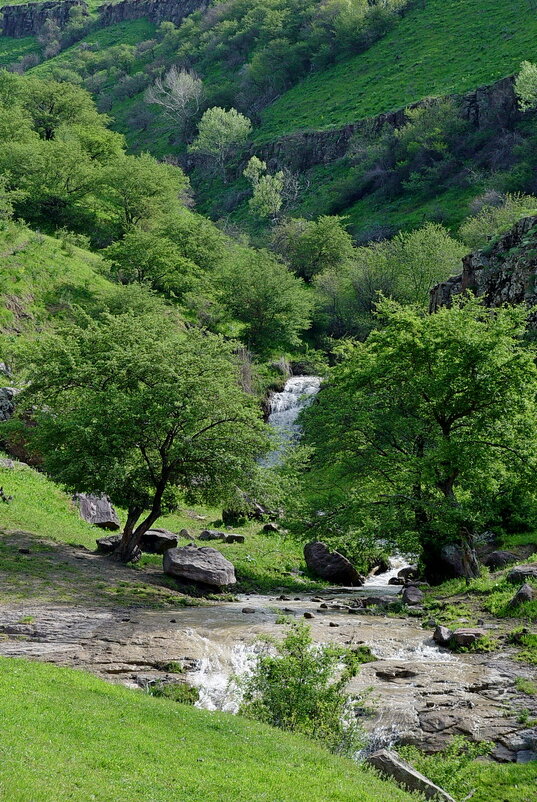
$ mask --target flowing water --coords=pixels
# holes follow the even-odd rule
[[[269,411],[268,422],[276,432],[278,444],[276,448],[265,460],[263,464],[267,466],[277,464],[290,444],[297,441],[300,435],[300,427],[298,423],[298,417],[301,411],[310,404],[320,388],[321,377],[302,375],[291,377],[286,383],[283,391],[272,394],[269,400]]]

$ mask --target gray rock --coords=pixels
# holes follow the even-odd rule
[[[499,550],[498,551],[494,551],[483,560],[484,565],[494,570],[500,569],[513,562],[516,562],[517,558],[512,552]]]
[[[178,537],[182,537],[191,540],[195,539],[193,535],[188,529],[184,528],[179,531],[178,536]]]
[[[279,531],[279,527],[276,523],[271,522],[267,523],[263,526],[263,531],[267,533],[278,533]]]
[[[120,529],[120,520],[115,510],[107,496],[97,496],[89,494],[80,493],[74,495],[73,499],[79,508],[81,517],[87,522],[103,529],[114,531]]]
[[[142,537],[140,545],[143,552],[157,554],[163,554],[167,549],[176,547],[178,543],[178,539],[177,535],[167,530],[159,528],[149,529]]]
[[[474,644],[477,640],[485,635],[484,630],[480,629],[461,628],[454,631],[452,638],[453,643],[457,646],[464,647],[468,647]]]
[[[438,625],[436,628],[433,635],[433,639],[438,645],[446,647],[449,645],[453,632],[445,626]]]
[[[112,535],[97,539],[97,552],[104,554],[109,554],[115,551],[121,540],[121,535]]]
[[[515,566],[507,575],[507,580],[514,583],[525,582],[529,579],[537,579],[537,563],[532,563]]]
[[[513,607],[517,606],[522,603],[533,600],[535,593],[532,587],[528,583],[524,583],[510,601],[509,606]]]
[[[235,584],[236,580],[234,566],[218,550],[208,547],[197,547],[193,545],[187,545],[183,547],[170,549],[164,553],[163,566],[165,573],[171,576],[187,580],[220,587]]]
[[[407,679],[417,677],[417,672],[407,666],[402,666],[389,666],[376,669],[375,673],[381,680],[392,681],[399,679]]]
[[[411,566],[407,566],[403,568],[398,571],[397,577],[404,579],[404,580],[416,578],[418,577],[418,570],[417,566],[413,565]]]
[[[503,763],[516,762],[516,753],[510,750],[505,746],[501,744],[498,744],[491,753],[491,757],[498,762]]]
[[[312,619],[315,617],[314,614],[308,611],[304,612],[304,618],[307,619]]]
[[[516,753],[516,762],[520,764],[521,763],[523,764],[535,761],[537,760],[537,752],[530,750],[522,750]]]
[[[363,607],[377,606],[381,607],[386,606],[394,602],[394,596],[370,596],[362,599],[362,603]]]
[[[363,580],[349,560],[337,551],[332,551],[322,542],[317,541],[307,544],[304,548],[304,555],[306,563],[310,571],[322,578],[329,581],[344,585],[359,586],[363,584]]]
[[[413,585],[405,587],[402,593],[402,599],[404,604],[411,605],[418,605],[422,603],[424,596],[423,592],[417,587]]]
[[[388,750],[382,749],[368,756],[366,761],[385,776],[390,777],[411,791],[416,791],[424,794],[426,798],[433,799],[438,799],[444,802],[454,802],[454,799],[446,792],[426,777],[400,758],[396,753]]]
[[[11,470],[15,469],[15,462],[12,460],[8,458],[4,458],[0,459],[0,468]]]
[[[245,537],[244,535],[236,534],[228,534],[225,538],[225,542],[228,543],[244,543],[245,541]]]
[[[242,608],[242,613],[247,614],[254,614],[257,612],[255,608],[249,607],[246,607]]]
[[[226,537],[225,533],[214,530],[204,529],[200,534],[198,539],[202,541],[214,541],[216,540],[225,541]]]
[[[402,577],[391,577],[388,581],[389,586],[390,585],[404,585],[406,580]]]
[[[2,387],[0,390],[0,423],[9,420],[15,411],[15,397],[21,391],[12,387]]]

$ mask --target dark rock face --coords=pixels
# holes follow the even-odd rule
[[[202,541],[212,541],[216,540],[225,541],[226,537],[225,533],[214,530],[204,529],[200,534],[198,539]]]
[[[49,20],[53,21],[62,31],[69,21],[69,13],[72,7],[80,7],[87,15],[87,4],[82,0],[61,0],[61,2],[51,0],[47,2],[39,2],[16,5],[6,5],[2,7],[2,35],[13,38],[19,38],[36,35],[42,32],[44,24]]]
[[[512,569],[507,576],[508,581],[515,583],[521,582],[523,583],[530,579],[537,579],[537,563],[530,563],[532,564],[519,565]]]
[[[15,411],[15,398],[19,391],[15,388],[8,387],[0,388],[0,423],[9,420]]]
[[[108,536],[97,539],[97,552],[104,554],[109,554],[113,553],[119,544],[121,540],[121,535],[111,535],[113,536]]]
[[[528,583],[524,583],[510,601],[509,605],[513,607],[517,606],[523,602],[532,601],[535,595],[533,588]]]
[[[365,760],[382,774],[392,778],[411,791],[416,791],[422,793],[426,798],[442,800],[444,802],[454,802],[454,799],[442,789],[403,760],[394,752],[385,749],[372,753]]]
[[[440,625],[436,627],[433,636],[433,640],[439,645],[445,647],[449,646],[453,632],[446,627]]]
[[[179,25],[184,17],[199,9],[205,8],[208,4],[203,0],[154,0],[123,0],[118,3],[106,3],[99,7],[100,18],[99,22],[102,28],[120,22],[135,20],[144,17],[157,24],[167,20]]]
[[[494,570],[502,568],[511,563],[516,561],[517,559],[516,555],[511,552],[498,550],[500,551],[495,551],[488,555],[483,561],[484,565]]]
[[[338,584],[354,586],[359,586],[363,584],[363,580],[358,573],[350,561],[345,557],[336,551],[331,552],[327,546],[321,542],[318,541],[307,544],[304,548],[304,555],[307,566],[313,573],[326,580]]]
[[[322,131],[300,131],[283,137],[256,149],[256,155],[269,163],[272,170],[286,167],[292,171],[301,172],[320,164],[328,164],[342,158],[347,154],[353,137],[363,131],[379,133],[384,126],[399,128],[406,122],[406,109],[398,110],[349,124],[341,128]],[[518,112],[513,79],[508,77],[488,86],[481,87],[463,96],[452,96],[455,101],[460,101],[461,116],[477,128],[483,128],[491,125],[500,126],[507,126],[516,119]],[[408,108],[422,107],[437,102],[433,99],[426,99],[413,105]]]
[[[404,579],[402,580],[414,579],[418,577],[418,566],[406,566],[398,571],[397,577]]]
[[[219,587],[235,584],[236,580],[234,566],[218,550],[208,547],[199,547],[188,545],[183,547],[170,549],[164,553],[163,562],[164,573],[180,579],[197,582],[208,585]]]
[[[485,631],[478,629],[462,628],[456,630],[453,634],[451,640],[456,646],[463,647],[468,647],[473,645],[477,640],[485,635]]]
[[[441,307],[450,305],[454,297],[466,291],[470,291],[478,297],[486,307],[492,308],[505,304],[525,304],[531,309],[529,322],[535,326],[537,322],[537,309],[533,310],[537,303],[536,277],[537,273],[537,259],[535,255],[535,249],[537,242],[537,216],[530,216],[519,221],[496,242],[484,249],[466,256],[462,261],[462,273],[436,286],[431,290],[430,301],[430,311],[434,312]]]
[[[72,499],[77,503],[82,518],[89,523],[98,527],[114,531],[120,529],[120,520],[115,510],[107,496],[98,496],[87,494],[76,494]]]
[[[426,549],[423,556],[425,573],[425,577],[431,584],[436,585],[453,578],[476,578],[479,573],[479,566],[476,553],[472,548],[463,544],[451,543],[436,548],[431,546]]]
[[[168,549],[177,547],[178,541],[177,535],[167,530],[158,528],[154,528],[146,531],[142,537],[140,544],[142,551],[147,553],[162,554]]]

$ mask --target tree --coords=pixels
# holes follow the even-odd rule
[[[236,150],[245,143],[251,132],[251,121],[233,108],[228,111],[220,107],[209,108],[203,115],[198,126],[198,135],[188,150],[193,153],[198,153],[213,159],[225,178],[225,166],[232,152]]]
[[[203,95],[203,81],[194,73],[184,69],[179,69],[174,65],[162,78],[158,78],[152,86],[147,89],[144,98],[146,103],[155,104],[162,108],[166,116],[174,122],[179,128],[182,133],[188,120],[198,112]]]
[[[252,183],[253,194],[249,201],[250,211],[256,216],[262,218],[275,218],[283,205],[282,193],[284,189],[285,180],[284,171],[279,171],[273,175],[266,173],[266,163],[254,156],[249,161],[247,166],[242,174]]]
[[[164,511],[174,508],[181,494],[192,502],[203,499],[216,504],[234,496],[238,485],[246,491],[256,472],[256,458],[266,452],[270,443],[255,400],[239,389],[238,370],[230,347],[221,338],[198,331],[182,332],[163,308],[159,313],[106,315],[44,335],[24,352],[29,384],[19,408],[36,408],[33,444],[43,456],[45,471],[73,491],[105,493],[128,513],[117,555],[123,562],[137,557],[139,540]]]
[[[515,81],[515,92],[517,96],[521,110],[524,111],[534,108],[537,104],[537,65],[527,61],[523,61]]]
[[[265,250],[256,252],[245,249],[242,254],[238,250],[233,260],[221,271],[220,282],[223,302],[236,319],[244,323],[243,338],[248,347],[261,354],[268,354],[277,349],[294,348],[300,343],[299,334],[309,326],[312,304],[309,294],[301,281]]]
[[[370,531],[378,537],[420,544],[427,574],[433,582],[445,578],[442,547],[454,545],[467,561],[467,573],[476,570],[472,557],[473,533],[489,524],[498,498],[506,487],[526,487],[535,480],[537,434],[535,400],[537,381],[534,350],[523,343],[526,311],[504,307],[492,314],[471,297],[431,315],[385,300],[380,307],[385,327],[373,332],[365,343],[350,346],[314,405],[304,414],[306,441],[313,449],[310,472],[306,476],[307,487],[317,486],[312,495],[312,510],[323,510],[326,515],[314,517],[314,527],[350,540]]]
[[[275,229],[273,237],[273,245],[289,264],[292,270],[307,280],[311,280],[314,276],[324,270],[341,267],[346,261],[352,257],[354,249],[351,236],[344,229],[343,218],[335,216],[321,216],[315,221],[293,218],[286,220]]]
[[[490,240],[506,232],[519,220],[524,217],[536,214],[537,210],[537,198],[531,195],[517,194],[507,194],[501,198],[501,203],[485,203],[478,213],[464,221],[460,228],[459,234],[469,248],[476,249],[485,247]]]

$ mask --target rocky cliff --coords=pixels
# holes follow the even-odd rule
[[[402,126],[405,121],[405,108],[383,114],[347,125],[342,128],[323,131],[300,131],[255,148],[256,154],[268,163],[273,170],[285,167],[293,171],[301,172],[320,164],[327,164],[346,156],[352,137],[366,129],[369,133],[379,131],[386,125],[396,128]],[[508,127],[516,120],[518,113],[517,102],[514,90],[514,78],[507,77],[491,85],[478,88],[462,96],[458,95],[449,96],[454,100],[459,102],[462,116],[478,128],[492,127]],[[436,99],[429,98],[412,105],[411,108],[437,102]]]
[[[454,297],[466,291],[470,291],[480,298],[487,307],[494,307],[505,303],[512,304],[525,304],[536,309],[530,313],[530,321],[537,326],[537,215],[522,219],[509,231],[482,250],[470,254],[462,260],[462,273],[432,288],[430,299],[430,311],[433,312],[443,306],[450,305]]]
[[[13,38],[21,38],[29,36],[34,36],[42,32],[43,27],[47,20],[52,20],[62,30],[69,21],[69,13],[72,7],[80,5],[87,14],[87,4],[82,0],[63,0],[59,2],[53,0],[46,2],[39,2],[16,5],[6,5],[1,8],[2,19],[1,24],[1,35]]]
[[[166,21],[170,21],[176,24],[180,23],[184,17],[207,5],[207,0],[123,0],[117,3],[107,3],[99,7],[99,25],[105,27],[116,23],[133,20],[145,17],[156,24]]]

